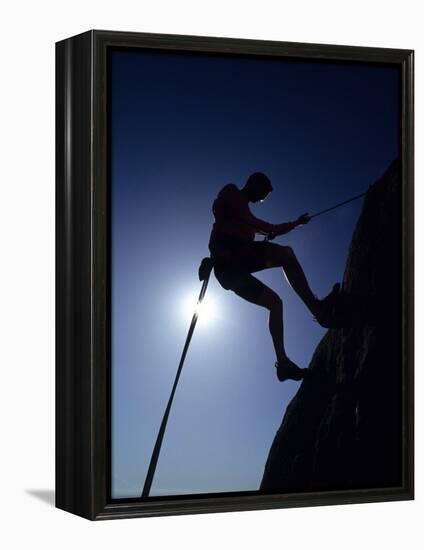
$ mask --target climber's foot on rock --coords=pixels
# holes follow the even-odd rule
[[[336,283],[330,293],[326,297],[319,301],[318,310],[315,315],[315,318],[318,323],[325,328],[335,328],[340,324],[337,322],[335,308],[338,297],[340,293],[340,284]]]
[[[293,380],[298,381],[303,379],[306,375],[307,369],[300,368],[293,362],[287,357],[284,361],[275,362],[275,366],[277,370],[277,376],[279,381],[283,382],[287,380]]]

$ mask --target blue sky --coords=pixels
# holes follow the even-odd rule
[[[384,171],[398,153],[399,72],[394,66],[318,62],[116,50],[111,59],[112,243],[112,498],[124,498],[140,496],[157,432],[171,388],[192,313],[191,303],[201,288],[196,274],[200,259],[208,254],[207,246],[213,218],[210,206],[220,189],[230,181],[241,187],[251,172],[264,171],[270,178],[275,190],[263,204],[251,206],[255,216],[277,223],[292,220],[307,210],[311,214],[367,189]],[[267,327],[267,312],[222,289],[212,276],[207,295],[214,316],[198,322],[180,381],[150,495],[165,495],[258,490],[269,448],[287,405],[300,384],[293,382],[279,383],[275,375],[275,357]],[[276,241],[293,247],[317,296],[325,296],[336,281],[341,281],[351,236],[361,207],[361,199],[315,220]],[[288,356],[305,368],[324,332],[288,285],[280,270],[272,269],[257,276],[281,295],[284,305],[285,339]]]

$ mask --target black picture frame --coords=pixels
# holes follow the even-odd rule
[[[408,50],[279,42],[270,41],[103,31],[92,30],[57,43],[56,52],[56,507],[92,520],[195,513],[234,511],[414,499],[413,409],[414,256],[413,180],[414,174],[413,51]],[[110,198],[108,194],[109,140],[108,136],[107,97],[108,51],[110,47],[210,53],[226,55],[269,56],[339,61],[398,64],[401,70],[401,141],[403,286],[402,291],[402,331],[403,353],[402,376],[403,413],[402,422],[402,486],[385,488],[282,494],[230,494],[113,502],[108,496],[109,454],[109,397],[108,344],[110,340],[109,297]]]

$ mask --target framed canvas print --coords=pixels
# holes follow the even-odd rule
[[[99,519],[413,499],[413,51],[407,50],[101,31],[91,31],[56,43],[56,256],[57,260],[56,415],[56,506],[89,519]]]

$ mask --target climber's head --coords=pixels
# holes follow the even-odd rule
[[[267,196],[273,189],[269,178],[264,174],[260,172],[255,172],[249,176],[244,187],[245,192],[247,195],[250,202],[254,202],[263,201]]]

